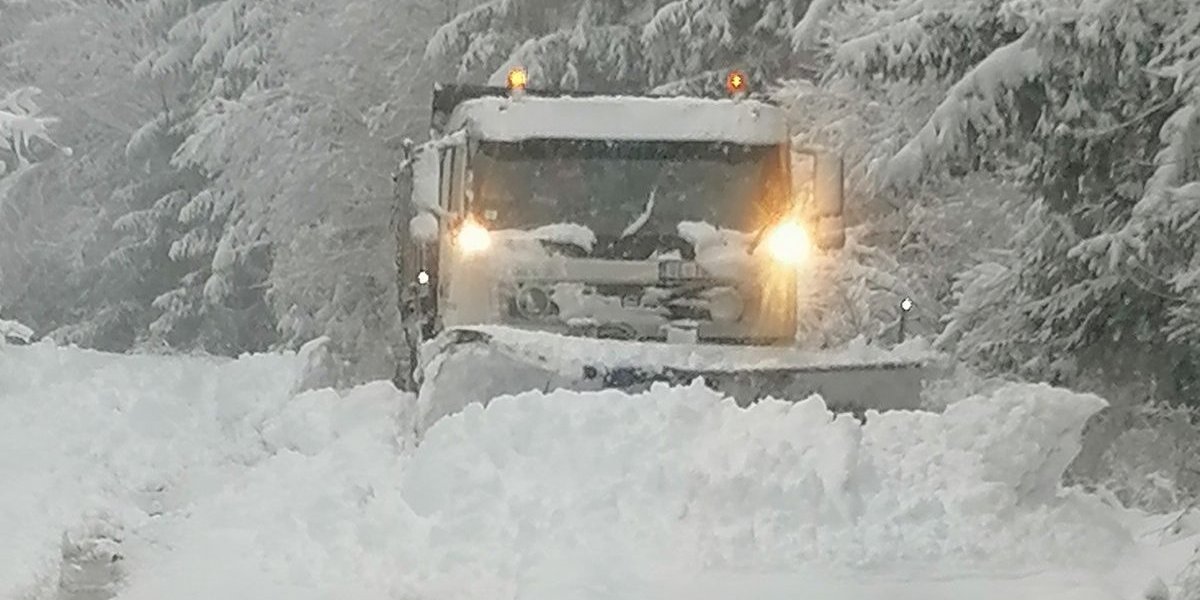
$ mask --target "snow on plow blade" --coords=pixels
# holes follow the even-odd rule
[[[486,405],[492,398],[534,390],[568,389],[586,391],[613,388],[628,392],[644,391],[656,382],[685,386],[700,378],[707,385],[745,406],[767,397],[797,402],[819,393],[833,411],[859,413],[872,409],[881,411],[920,408],[923,383],[935,375],[931,357],[919,355],[898,356],[881,351],[814,353],[791,348],[714,345],[675,345],[573,337],[488,326],[450,329],[424,347],[420,367],[420,428],[422,432],[438,419],[476,402]]]

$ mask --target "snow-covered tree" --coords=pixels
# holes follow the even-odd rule
[[[416,2],[399,3],[388,0],[359,0],[341,5],[323,6],[281,31],[278,43],[284,90],[248,99],[237,127],[254,132],[230,147],[239,166],[235,179],[244,197],[257,200],[247,205],[247,214],[276,243],[270,280],[270,303],[279,320],[284,342],[293,347],[317,336],[330,336],[335,353],[353,359],[352,377],[390,377],[401,361],[395,273],[395,238],[389,222],[395,201],[391,176],[397,167],[405,138],[427,131],[430,82],[419,59],[427,31],[443,16]]]
[[[146,106],[128,72],[141,38],[123,9],[103,0],[93,1],[26,3],[6,8],[0,29],[13,24],[9,17],[25,14],[31,17],[7,44],[0,42],[0,80],[28,90],[10,97],[10,111],[58,118],[49,131],[52,140],[61,144],[60,150],[41,138],[28,143],[36,161],[18,177],[4,181],[10,192],[0,206],[0,277],[3,281],[0,302],[39,331],[51,331],[67,323],[81,323],[94,315],[97,298],[106,295],[90,285],[92,270],[104,253],[106,224],[100,214],[109,194],[128,174],[119,151]],[[73,148],[75,156],[66,160],[61,149]],[[6,154],[10,165],[16,165],[15,153]]]
[[[56,118],[40,115],[39,105],[33,100],[42,91],[34,87],[25,87],[13,91],[0,100],[0,141],[11,154],[18,169],[29,166],[35,142],[39,141],[52,148],[60,150],[67,155],[71,154],[70,149],[59,146],[50,136],[49,128],[58,122]],[[0,167],[0,175],[7,171],[7,167]]]
[[[198,174],[202,181],[175,210],[168,253],[188,269],[179,282],[156,300],[165,310],[155,328],[191,327],[197,310],[207,318],[203,330],[220,329],[230,319],[211,320],[219,311],[250,305],[269,312],[257,322],[277,326],[273,337],[291,348],[317,336],[329,336],[337,353],[354,358],[358,377],[390,376],[396,367],[396,297],[394,285],[394,241],[388,222],[393,202],[390,179],[404,138],[426,127],[429,85],[423,83],[418,54],[425,41],[421,34],[445,15],[422,4],[372,0],[333,4],[294,0],[272,2],[179,3],[176,13],[164,4],[145,16],[169,20],[171,34],[143,63],[144,72],[157,79],[186,81],[188,103],[171,111],[172,125],[147,124],[147,141],[159,130],[181,137],[171,159],[174,169]],[[172,220],[148,219],[162,228]]]
[[[154,273],[178,273],[178,278],[161,288],[150,304],[159,313],[142,337],[151,344],[179,347],[200,346],[211,351],[229,353],[265,348],[274,337],[262,290],[262,279],[253,282],[255,272],[263,279],[269,267],[269,253],[263,252],[261,240],[238,238],[239,198],[218,185],[224,163],[206,152],[212,137],[224,135],[229,110],[243,93],[252,93],[270,82],[267,54],[279,11],[275,3],[251,3],[238,0],[199,3],[164,0],[144,4],[140,17],[148,27],[166,32],[160,43],[143,56],[134,72],[160,86],[175,88],[183,101],[174,104],[165,98],[160,112],[149,119],[131,137],[126,150],[132,161],[153,157],[166,150],[171,162],[151,167],[151,173],[163,169],[178,186],[157,197],[146,197],[134,202],[127,219],[117,221],[133,236],[132,243],[146,249],[154,248],[153,261],[160,263]],[[245,286],[236,286],[231,281],[249,278]],[[167,244],[165,253],[156,253],[163,242]]]
[[[509,66],[519,64],[528,70],[533,81],[544,87],[626,89],[644,80],[638,24],[648,16],[649,3],[637,3],[626,0],[489,0],[455,16],[435,31],[426,48],[426,57],[439,66],[451,69],[450,80],[501,83]]]
[[[1181,398],[1183,386],[1195,385],[1199,357],[1185,338],[1191,302],[1179,292],[1192,281],[1184,275],[1195,257],[1195,207],[1188,184],[1195,179],[1194,120],[1196,5],[1186,1],[1075,2],[1071,4],[985,0],[950,3],[928,0],[895,4],[835,48],[840,68],[872,85],[880,79],[944,88],[943,99],[914,136],[874,170],[879,182],[893,189],[907,189],[949,170],[1019,168],[1032,194],[1023,225],[1006,256],[963,273],[958,284],[959,303],[944,341],[960,340],[959,349],[1004,368],[1074,383],[1102,370],[1110,378],[1145,378],[1155,380],[1163,397]],[[1146,361],[1123,360],[1119,357],[1142,356]]]
[[[490,0],[460,13],[437,30],[427,46],[426,56],[437,63],[454,65],[454,77],[461,81],[501,83],[509,66],[520,65],[528,69],[532,80],[545,87],[580,88],[620,92],[656,88],[664,92],[688,92],[719,88],[730,68],[739,68],[764,81],[817,69],[808,57],[817,24],[833,3],[828,0],[665,0],[638,2],[630,0],[570,0],[566,2],[539,0]]]
[[[729,69],[740,68],[759,81],[774,83],[780,76],[794,76],[802,72],[814,73],[817,67],[808,57],[796,51],[806,49],[815,22],[829,3],[806,0],[673,0],[660,5],[641,31],[650,83],[663,89],[691,91],[720,85]],[[805,20],[810,8],[814,9],[810,18]]]

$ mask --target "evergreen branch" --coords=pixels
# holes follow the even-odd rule
[[[902,187],[916,183],[927,169],[944,160],[964,145],[968,127],[981,119],[978,115],[995,112],[1001,93],[1040,75],[1044,68],[1043,60],[1033,42],[1033,30],[1029,30],[1018,39],[995,50],[980,62],[951,87],[945,98],[918,133],[888,161],[883,177],[885,186]]]

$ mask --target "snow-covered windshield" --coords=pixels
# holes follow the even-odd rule
[[[591,229],[601,239],[632,235],[672,235],[681,221],[703,221],[726,228],[748,231],[757,228],[786,201],[785,171],[779,146],[749,146],[730,143],[694,142],[620,142],[589,140],[531,140],[512,143],[482,142],[473,161],[474,211],[492,227],[526,229],[554,223],[578,223]]]

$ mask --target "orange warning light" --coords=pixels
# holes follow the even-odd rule
[[[748,86],[748,82],[745,74],[737,70],[733,70],[727,75],[726,85],[728,92],[732,95],[744,94]]]
[[[528,75],[524,68],[518,67],[513,67],[509,72],[507,78],[507,86],[510,91],[521,91],[525,90],[528,80]]]

